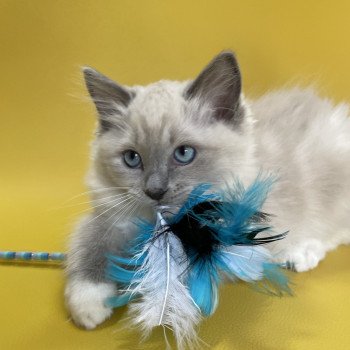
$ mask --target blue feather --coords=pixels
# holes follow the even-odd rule
[[[209,184],[200,184],[194,188],[181,208],[170,220],[169,226],[172,230],[171,225],[189,217],[195,218],[201,227],[207,227],[215,238],[213,249],[208,255],[199,255],[193,247],[186,252],[190,264],[187,273],[187,285],[194,303],[198,306],[204,315],[209,316],[215,311],[218,301],[218,288],[221,281],[221,274],[234,281],[238,279],[251,283],[261,291],[279,295],[283,293],[291,293],[288,279],[276,264],[271,263],[271,257],[268,251],[258,244],[268,243],[271,239],[283,239],[286,233],[270,237],[255,238],[257,234],[270,229],[264,220],[259,221],[254,215],[259,213],[276,178],[270,176],[265,178],[260,174],[249,187],[245,188],[241,182],[237,180],[223,191],[216,193],[207,193],[213,187]],[[138,227],[138,233],[125,252],[127,257],[108,255],[107,277],[126,286],[131,290],[133,285],[142,281],[142,273],[139,269],[143,262],[147,257],[147,252],[142,255],[141,253],[146,245],[156,239],[155,232],[159,232],[159,227],[145,220],[139,220],[135,223]],[[126,293],[109,299],[109,304],[118,307],[123,305],[136,296]],[[194,213],[194,206],[205,202],[212,202],[212,209],[200,214]]]
[[[222,253],[221,258],[218,262],[218,266],[222,272],[223,271],[226,276],[232,280],[240,279],[247,282],[251,282],[262,277],[262,274],[258,274],[258,271],[252,271],[247,271],[245,261],[244,263],[244,258],[233,257],[227,253]]]
[[[136,297],[131,293],[125,293],[120,295],[111,297],[106,299],[104,303],[106,307],[110,307],[114,308],[121,307],[126,305],[132,300]]]
[[[230,279],[240,279],[247,282],[255,282],[264,278],[264,265],[269,259],[269,253],[265,249],[261,247],[249,246],[238,246],[233,248],[229,251],[225,251],[221,252],[221,268]]]
[[[144,256],[140,255],[133,258],[127,258],[111,254],[107,254],[107,259],[106,278],[112,281],[117,282],[119,286],[123,287],[123,286],[129,290],[134,282],[135,278],[142,278],[142,271],[138,270],[144,260]],[[104,304],[108,307],[112,307],[114,308],[121,307],[127,304],[132,300],[136,298],[132,291],[127,291],[123,293],[106,299]],[[133,270],[126,269],[120,266],[120,264],[131,267]]]
[[[131,241],[126,249],[126,254],[132,257],[133,257],[138,253],[142,251],[142,249],[148,240],[149,241],[154,235],[155,229],[155,225],[152,223],[146,220],[141,219],[137,219],[133,222],[138,228],[136,236],[131,240]]]
[[[211,188],[207,186],[198,186],[193,190],[187,203],[186,210],[180,210],[175,221],[181,220],[184,215],[189,215],[195,218],[203,226],[207,226],[220,244],[210,255],[194,256],[196,252],[192,248],[188,250],[191,268],[188,283],[192,297],[205,315],[210,315],[214,309],[213,305],[217,302],[217,292],[220,272],[232,280],[240,279],[247,282],[259,284],[261,290],[273,294],[286,292],[290,293],[288,279],[276,264],[270,263],[271,257],[268,251],[261,247],[254,246],[258,244],[268,243],[270,239],[283,239],[286,233],[266,238],[255,238],[254,232],[263,232],[271,229],[264,223],[252,218],[260,211],[275,180],[274,177],[263,178],[260,174],[246,190],[240,181],[236,180],[234,184],[221,193],[206,195],[205,191]],[[193,209],[196,204],[207,201],[208,197],[213,201],[213,209],[200,214],[193,213]],[[228,251],[223,247],[232,248]]]
[[[118,256],[117,255],[107,254],[106,256],[109,261],[118,264],[119,264],[136,267],[134,266],[141,266],[143,262],[144,258],[144,256],[139,256],[135,258],[130,258]]]
[[[276,264],[268,262],[264,262],[264,277],[266,278],[256,285],[258,290],[272,295],[281,296],[285,294],[294,295],[290,287],[290,282],[287,276],[281,268]]]
[[[208,193],[204,193],[207,192],[212,186],[213,185],[207,183],[203,183],[196,186],[190,193],[187,199],[178,212],[171,220],[171,222],[176,222],[180,221],[183,217],[184,216],[190,212],[193,207],[200,203],[211,200],[219,199],[219,195],[218,194]]]
[[[111,280],[124,284],[130,284],[133,279],[135,278],[136,272],[134,271],[128,270],[123,268],[116,263],[112,261],[109,261],[107,265],[107,270],[106,277]]]
[[[266,226],[256,222],[252,222],[252,218],[256,213],[260,211],[266,199],[268,193],[274,181],[272,177],[263,179],[259,175],[254,182],[245,191],[243,184],[237,179],[231,187],[226,188],[224,192],[220,192],[222,201],[220,204],[214,204],[216,215],[221,220],[214,220],[209,216],[200,216],[198,219],[203,221],[203,224],[207,225],[216,235],[217,239],[225,246],[231,246],[236,244],[251,245],[252,241],[249,235],[252,231],[262,229]]]
[[[217,306],[218,302],[218,289],[219,277],[216,270],[212,266],[210,261],[202,261],[194,264],[189,272],[188,281],[187,281],[189,288],[190,294],[192,298],[195,303],[200,309],[202,313],[206,316],[210,316],[215,310]]]

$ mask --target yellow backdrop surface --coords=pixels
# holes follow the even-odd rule
[[[345,1],[165,1],[30,1],[0,0],[0,249],[61,251],[65,249],[66,239],[78,214],[87,209],[86,195],[65,202],[77,194],[84,192],[83,179],[88,163],[88,146],[94,126],[94,109],[82,99],[85,92],[81,84],[80,65],[90,65],[126,84],[142,84],[163,78],[182,79],[193,77],[211,57],[222,49],[231,48],[236,51],[241,64],[246,93],[255,95],[287,83],[316,83],[322,93],[338,100],[350,101],[350,1]],[[350,247],[342,247],[327,256],[317,269],[300,275],[293,274],[295,296],[278,299],[259,294],[240,284],[223,288],[219,307],[214,316],[204,322],[200,330],[201,337],[213,349],[287,349],[350,349]],[[139,345],[137,333],[128,333],[118,328],[125,310],[120,311],[106,324],[91,332],[79,330],[68,320],[62,297],[64,277],[61,269],[0,264],[0,349],[163,349],[162,332],[156,332],[149,343]]]

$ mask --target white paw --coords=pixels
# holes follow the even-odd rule
[[[65,292],[66,303],[73,320],[77,325],[91,330],[111,316],[113,310],[104,305],[106,298],[113,296],[115,293],[115,286],[107,283],[94,283],[86,281],[76,280],[68,281]]]
[[[302,272],[307,271],[314,268],[318,265],[319,261],[325,257],[326,250],[324,246],[321,241],[315,240],[308,240],[292,245],[285,249],[276,256],[276,260],[280,263],[285,264],[287,268],[290,268],[298,272]]]

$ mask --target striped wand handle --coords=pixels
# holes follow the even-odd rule
[[[0,260],[11,261],[36,261],[59,262],[64,261],[66,256],[64,253],[58,252],[49,253],[47,252],[36,252],[22,251],[18,252],[14,251],[0,251]]]

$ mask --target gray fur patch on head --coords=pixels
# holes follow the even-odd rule
[[[115,126],[113,116],[118,115],[123,115],[125,110],[133,99],[135,95],[134,91],[118,84],[97,71],[89,67],[84,67],[83,70],[85,80],[88,91],[93,101],[94,102],[100,118],[100,123],[101,131],[106,131],[111,127]]]
[[[198,99],[209,105],[212,111],[212,116],[217,120],[222,121],[235,126],[239,126],[243,120],[244,114],[240,105],[241,85],[241,76],[237,61],[233,53],[229,51],[225,51],[216,56],[204,69],[199,75],[188,87],[185,91],[185,98],[189,100],[194,99]]]

